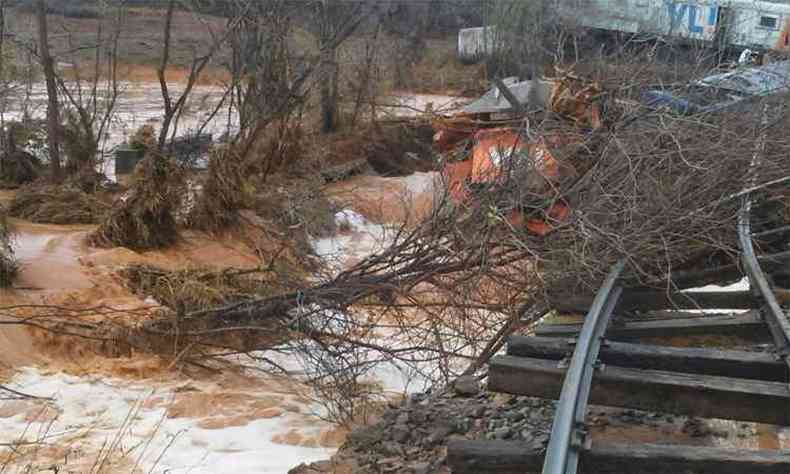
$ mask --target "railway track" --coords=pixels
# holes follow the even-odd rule
[[[625,263],[616,263],[592,302],[584,299],[564,301],[567,310],[587,310],[583,325],[544,325],[532,336],[512,336],[508,342],[506,355],[494,357],[489,364],[489,390],[558,400],[550,442],[545,451],[506,441],[453,441],[448,447],[448,461],[454,473],[539,473],[548,474],[599,473],[790,474],[790,451],[733,449],[683,445],[631,443],[615,444],[598,442],[589,435],[585,421],[589,404],[687,416],[726,419],[790,426],[790,323],[780,303],[790,301],[786,291],[773,289],[764,270],[788,268],[787,254],[757,256],[751,239],[780,232],[788,233],[788,228],[751,233],[749,200],[743,203],[738,225],[743,270],[750,284],[750,291],[671,293],[622,289],[618,281]],[[674,347],[641,343],[642,339],[694,335],[734,335],[749,341],[772,342],[772,351],[721,350],[704,347]],[[658,318],[626,320],[622,315],[636,311],[647,312]],[[729,278],[736,268],[718,270]]]

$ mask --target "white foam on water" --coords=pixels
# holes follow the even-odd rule
[[[53,397],[55,406],[60,414],[47,431],[46,442],[54,444],[70,438],[69,447],[88,454],[95,453],[105,441],[112,441],[132,413],[129,431],[121,439],[125,449],[131,449],[127,458],[134,460],[139,459],[143,472],[180,472],[205,473],[232,472],[236,474],[271,473],[285,473],[296,465],[328,458],[336,450],[325,448],[315,448],[274,443],[272,439],[293,429],[289,423],[296,417],[304,417],[286,412],[280,417],[253,420],[246,425],[211,429],[200,428],[194,418],[166,418],[166,407],[147,408],[138,406],[154,395],[167,398],[175,394],[176,385],[148,380],[143,382],[73,376],[61,373],[48,374],[30,368],[20,371],[7,386],[15,389],[40,396]],[[0,444],[18,441],[22,433],[27,432],[27,438],[35,439],[37,433],[42,433],[48,423],[28,422],[22,413],[6,418],[0,417]],[[304,431],[315,431],[317,427],[327,426],[316,421],[316,427],[305,427]],[[263,381],[259,391],[266,391]]]
[[[391,241],[392,235],[390,229],[386,226],[369,222],[365,217],[350,209],[346,209],[335,213],[335,220],[341,232],[324,238],[310,240],[315,253],[325,261],[332,272],[338,273],[352,264],[361,260],[368,256],[385,249]]]

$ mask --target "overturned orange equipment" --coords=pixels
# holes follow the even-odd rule
[[[529,170],[519,178],[526,180],[520,184],[529,192],[538,195],[549,195],[561,178],[573,173],[570,167],[562,165],[554,156],[548,146],[549,139],[543,138],[535,142],[528,142],[521,135],[517,129],[507,128],[483,129],[475,133],[472,140],[471,152],[466,160],[447,163],[444,168],[444,172],[450,196],[457,203],[467,203],[472,197],[471,189],[476,185],[497,183],[506,179],[508,170],[516,169]],[[560,222],[568,217],[570,211],[565,203],[559,200],[544,211],[544,217],[525,219],[521,210],[511,210],[508,219],[513,225],[523,225],[532,233],[543,236],[552,231],[554,227],[552,223]]]

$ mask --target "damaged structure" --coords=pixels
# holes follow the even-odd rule
[[[747,48],[759,51],[790,49],[790,2],[779,0],[727,0],[715,2],[699,0],[560,0],[556,4],[556,10],[561,20],[570,27],[662,38],[706,44],[711,47],[740,51]],[[460,59],[467,61],[475,60],[496,50],[498,42],[504,41],[495,28],[485,27],[461,29],[458,36],[458,54]]]
[[[434,124],[436,131],[434,142],[436,149],[447,157],[443,170],[451,199],[458,204],[475,203],[475,193],[489,185],[496,185],[515,172],[529,195],[549,203],[536,212],[532,205],[528,211],[523,208],[502,209],[512,225],[523,225],[532,233],[543,236],[552,231],[554,223],[564,220],[570,213],[569,205],[557,193],[557,186],[561,180],[576,175],[573,166],[557,159],[553,150],[577,141],[577,137],[561,133],[551,134],[535,134],[523,126],[524,115],[533,112],[551,111],[580,130],[594,130],[602,127],[602,87],[597,83],[586,81],[566,71],[560,71],[557,78],[525,81],[509,78],[501,81],[479,99],[467,105],[450,118],[437,118]]]

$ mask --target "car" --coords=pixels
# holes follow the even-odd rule
[[[740,67],[734,70],[709,76],[686,85],[649,89],[642,94],[642,101],[646,106],[656,109],[665,108],[684,115],[715,112],[737,106],[745,106],[760,98],[790,92],[790,61],[783,61],[762,66]]]

